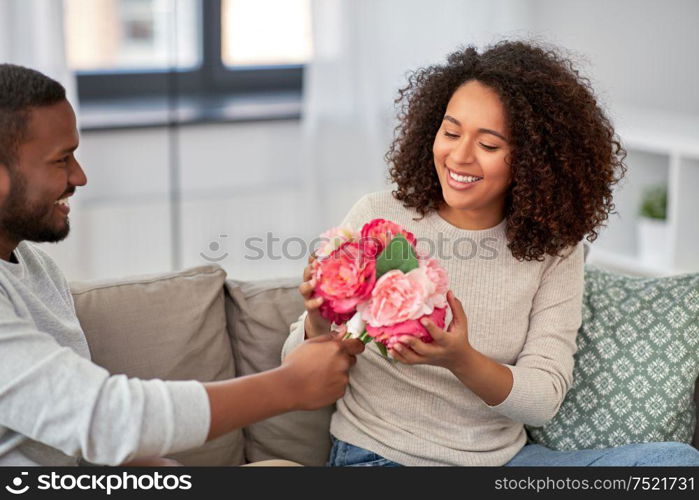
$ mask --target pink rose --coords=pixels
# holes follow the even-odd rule
[[[377,255],[381,253],[391,240],[398,234],[402,234],[414,248],[416,244],[416,240],[413,234],[407,231],[399,225],[391,221],[383,219],[374,219],[364,225],[361,231],[361,238],[364,240],[371,240],[378,243]]]
[[[438,308],[442,308],[446,307],[447,303],[446,295],[449,289],[448,282],[448,277],[446,272],[441,266],[437,260],[433,258],[428,258],[419,260],[419,265],[426,279],[428,291],[428,296],[426,301],[431,307]]]
[[[369,297],[376,282],[375,258],[367,255],[375,255],[375,246],[361,242],[347,242],[325,259],[313,261],[313,276],[316,281],[315,295],[323,297],[324,301],[320,308],[320,314],[325,318],[336,323],[342,323],[348,320],[355,313],[357,304],[365,300]]]
[[[392,325],[380,327],[375,327],[368,324],[366,326],[367,333],[372,337],[374,341],[382,343],[388,348],[391,349],[401,336],[410,335],[414,336],[426,343],[432,342],[433,340],[427,329],[419,321],[425,317],[431,319],[440,329],[445,327],[446,308],[435,308],[431,314],[425,315],[418,319],[412,319]]]
[[[426,287],[426,280],[423,273],[418,268],[406,274],[399,270],[391,270],[386,273],[376,282],[369,301],[358,306],[358,310],[362,315],[363,320],[375,327],[393,325],[411,319],[416,319],[425,314],[431,313],[431,308],[425,311],[429,291]]]

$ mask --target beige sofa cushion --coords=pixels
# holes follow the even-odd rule
[[[228,295],[226,302],[229,329],[236,359],[236,374],[239,376],[253,374],[280,366],[281,348],[289,333],[289,326],[303,311],[303,300],[297,290],[301,280],[295,279],[282,279],[273,281],[239,282],[229,280],[225,283]],[[248,462],[270,459],[286,459],[306,465],[322,466],[326,463],[330,448],[329,422],[334,407],[330,406],[316,411],[290,412],[244,428],[246,438],[245,453]]]
[[[223,286],[227,273],[217,266],[203,266],[179,272],[98,282],[73,283],[71,287],[78,317],[86,335],[93,361],[113,373],[148,379],[213,381],[234,377],[235,367],[226,329]],[[243,463],[242,431],[238,430],[214,440],[197,449],[172,455],[186,465],[235,465]]]

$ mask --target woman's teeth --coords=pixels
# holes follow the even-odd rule
[[[450,170],[449,169],[449,174],[451,178],[459,182],[464,183],[470,183],[475,182],[482,179],[482,177],[469,176],[465,176],[459,175],[454,172]]]

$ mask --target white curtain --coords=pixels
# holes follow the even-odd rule
[[[383,159],[392,138],[395,111],[393,102],[399,88],[405,85],[407,72],[423,66],[444,62],[446,55],[460,46],[472,44],[483,46],[505,38],[520,38],[528,36],[530,1],[524,0],[314,0],[312,5],[313,25],[313,59],[306,69],[303,118],[304,148],[307,182],[310,187],[309,206],[313,225],[323,228],[337,223],[351,205],[361,194],[386,187],[387,168]]]
[[[66,62],[64,37],[63,0],[0,0],[0,62],[17,64],[38,70],[63,84],[68,92],[68,97],[75,107],[77,103],[75,79]]]

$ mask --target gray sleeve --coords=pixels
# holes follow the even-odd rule
[[[13,306],[4,294],[0,293],[0,351],[4,355],[0,367],[0,425],[73,456],[79,456],[96,464],[115,465],[139,457],[160,456],[198,446],[205,442],[210,424],[210,410],[207,394],[202,384],[194,381],[178,382],[130,379],[123,375],[110,376],[108,372],[66,347],[59,345],[51,335],[37,330],[32,323],[17,316]]]
[[[69,284],[65,276],[62,271],[50,255],[38,245],[27,242],[23,242],[24,248],[24,252],[31,252],[36,259],[40,262],[41,267],[55,284],[57,289],[75,312],[75,307]]]
[[[510,393],[502,403],[490,408],[516,421],[535,426],[543,425],[554,417],[571,385],[577,332],[582,322],[582,301],[584,277],[583,246],[581,242],[562,257],[553,257],[552,263],[544,273],[533,302],[527,339],[514,365],[505,365],[511,370],[513,377],[513,386]]]

